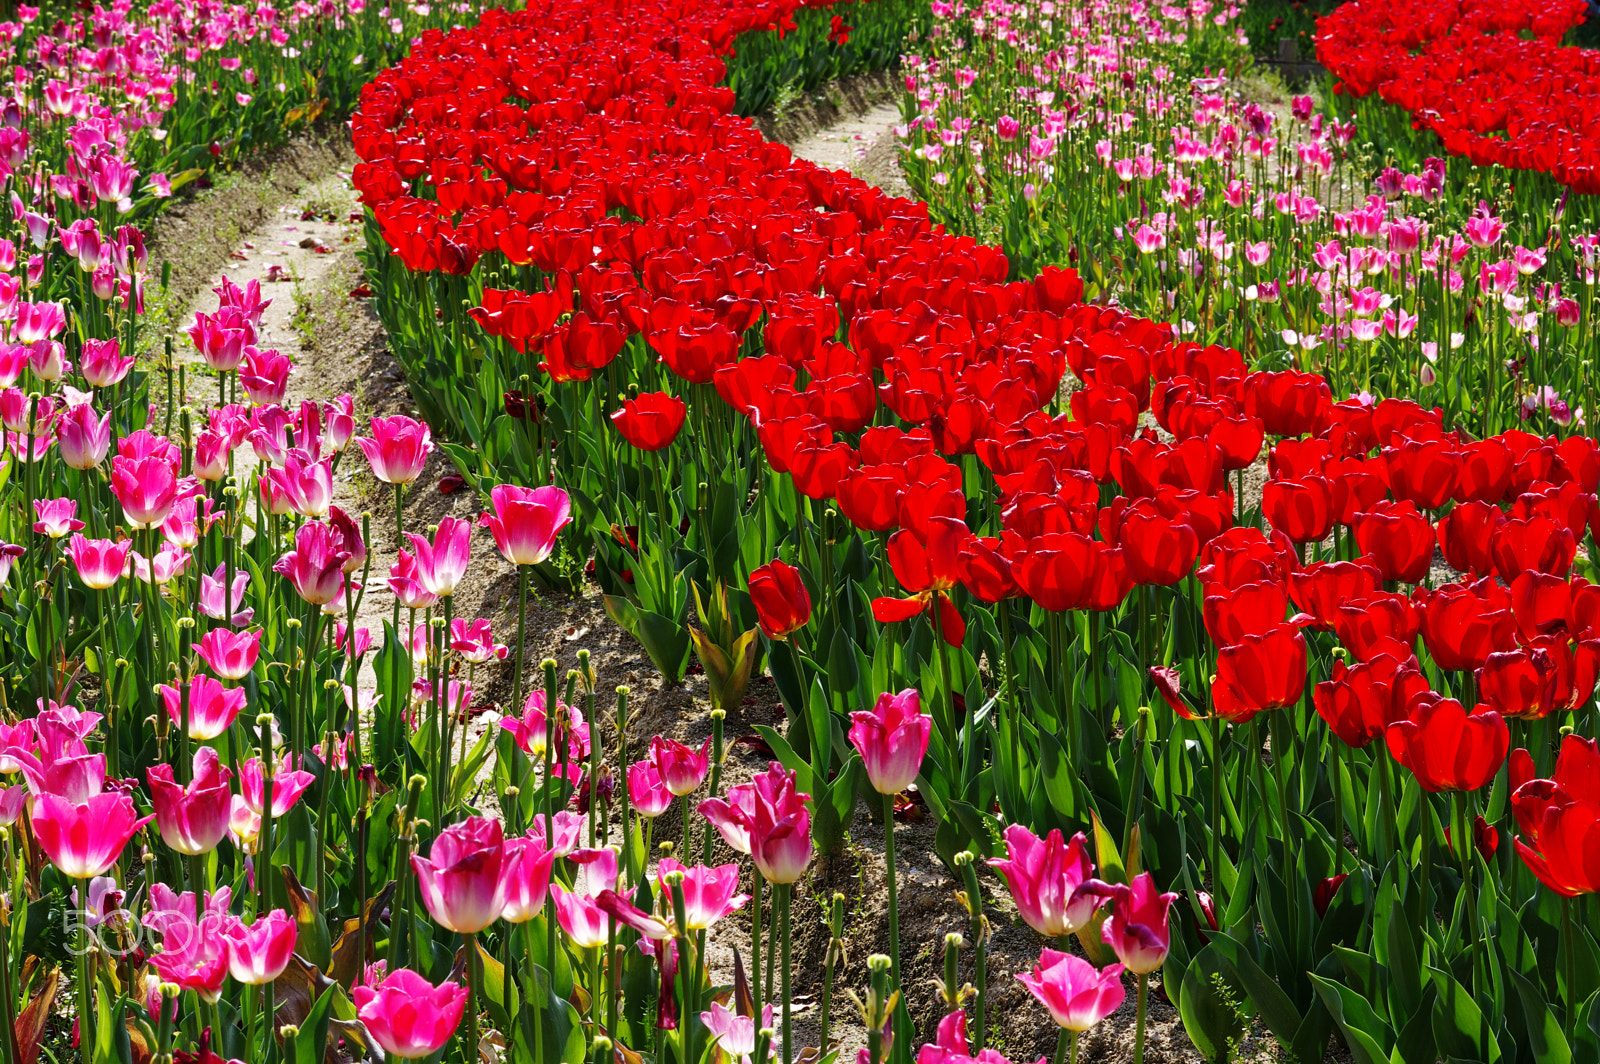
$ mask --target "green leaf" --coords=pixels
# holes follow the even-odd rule
[[[1526,1023],[1529,1049],[1536,1064],[1571,1064],[1572,1053],[1563,1031],[1552,1015],[1542,994],[1535,985],[1514,970],[1508,970],[1508,975],[1518,994]]]
[[[1236,1044],[1244,1031],[1242,1019],[1236,1008],[1223,997],[1217,985],[1219,981],[1226,985],[1226,962],[1208,945],[1191,960],[1182,978],[1179,1011],[1187,1033],[1202,1057],[1209,1061],[1225,1060],[1231,1042]]]
[[[1275,980],[1264,971],[1241,943],[1229,934],[1213,932],[1212,941],[1232,969],[1236,980],[1244,987],[1264,1022],[1277,1039],[1286,1045],[1293,1044],[1302,1022],[1302,1015]]]
[[[1467,989],[1448,973],[1436,968],[1429,968],[1438,994],[1432,1010],[1434,1032],[1439,1050],[1447,1056],[1480,1061],[1484,1064],[1496,1064],[1501,1058],[1500,1048],[1488,1021]]]
[[[1334,980],[1322,978],[1313,973],[1309,977],[1342,1034],[1356,1064],[1388,1064],[1393,1041],[1393,1034],[1388,1024],[1378,1017],[1366,1000],[1348,987]]]
[[[329,987],[321,993],[300,1025],[298,1032],[292,1039],[292,1051],[294,1064],[323,1064],[327,1048],[330,1014],[337,987]]]

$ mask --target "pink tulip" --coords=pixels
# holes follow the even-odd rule
[[[258,915],[252,925],[246,925],[242,920],[230,920],[223,929],[229,974],[240,984],[255,986],[274,982],[288,966],[297,939],[297,924],[284,910],[276,909],[264,915]]]
[[[69,407],[57,421],[59,435],[58,442],[63,462],[71,468],[82,471],[95,468],[105,459],[110,447],[110,413],[97,418],[92,407],[85,403]]]
[[[226,477],[232,448],[227,437],[218,434],[207,429],[200,432],[195,441],[192,468],[193,474],[200,480],[214,483],[222,480]]]
[[[416,558],[408,551],[401,549],[397,554],[397,561],[391,565],[388,585],[403,607],[410,609],[425,609],[437,603],[438,598],[423,585],[421,574]]]
[[[166,518],[177,502],[178,485],[175,467],[162,457],[127,458],[119,455],[113,459],[111,488],[123,509],[125,519],[135,528],[145,529],[158,527]]]
[[[248,695],[244,688],[224,688],[217,680],[203,674],[193,676],[188,686],[189,704],[188,734],[191,739],[201,742],[209,741],[225,733],[245,706]],[[182,691],[178,688],[163,684],[156,687],[174,724],[182,724]]]
[[[592,948],[606,944],[612,931],[612,917],[600,907],[596,898],[578,892],[566,890],[557,883],[550,883],[549,890],[555,907],[558,924],[577,947]]]
[[[0,541],[0,588],[7,583],[11,569],[16,559],[26,553],[26,549],[21,546]]]
[[[194,755],[192,782],[186,786],[175,784],[172,765],[158,764],[146,769],[158,828],[165,843],[176,852],[187,855],[201,855],[213,850],[227,833],[232,799],[229,783],[232,772],[221,766],[216,749],[202,746]]]
[[[258,630],[252,631],[232,632],[218,627],[207,633],[196,646],[197,653],[220,679],[236,681],[242,679],[252,671],[258,659],[262,632]]]
[[[664,919],[641,910],[613,890],[606,890],[595,898],[595,905],[610,917],[635,930],[648,939],[659,941],[671,938],[675,935],[674,927]]]
[[[811,796],[795,791],[795,774],[784,769],[780,762],[772,762],[768,771],[755,776],[751,782],[731,787],[727,799],[709,799],[699,804],[699,810],[719,831],[727,842],[737,851],[751,854],[758,870],[769,883],[792,883],[799,879],[809,862],[811,847],[809,834],[810,818],[806,805]]]
[[[74,534],[65,552],[74,565],[81,582],[90,589],[101,590],[109,588],[114,585],[124,572],[128,555],[132,547],[132,542],[127,540],[117,542],[101,539],[90,540],[79,534]]]
[[[328,514],[333,494],[332,457],[313,462],[305,451],[296,448],[289,451],[282,467],[267,469],[265,475],[286,500],[292,511],[304,517],[319,519]]]
[[[1092,878],[1093,867],[1087,849],[1086,836],[1080,832],[1064,845],[1060,831],[1054,828],[1043,841],[1021,824],[1006,827],[1007,858],[988,861],[1005,877],[1020,914],[1029,926],[1048,938],[1057,938],[1081,930],[1105,900],[1107,886]]]
[[[429,426],[402,415],[371,419],[372,438],[356,437],[356,441],[366,457],[376,477],[385,483],[408,484],[420,475],[433,448]]]
[[[713,1002],[709,1010],[701,1013],[700,1017],[721,1052],[740,1064],[750,1064],[751,1054],[755,1051],[758,1029],[755,1017],[743,1015],[719,1003]],[[770,1030],[773,1026],[773,1009],[770,1003],[763,1006],[760,1028]]]
[[[73,500],[65,498],[56,499],[33,499],[33,506],[37,520],[33,526],[34,532],[58,539],[85,527],[84,522],[76,519],[77,503]]]
[[[652,738],[649,749],[649,757],[667,788],[674,796],[682,797],[695,791],[705,779],[709,769],[710,736],[709,735],[698,752],[682,743],[658,735]]]
[[[291,755],[285,754],[274,770],[272,778],[272,816],[280,819],[290,810],[316,778],[311,772],[292,768]],[[249,810],[259,816],[263,813],[264,785],[262,760],[258,757],[253,757],[239,765],[239,786],[240,796]]]
[[[918,691],[908,688],[895,695],[881,694],[872,712],[858,711],[850,713],[853,723],[848,736],[855,749],[860,752],[871,784],[881,794],[897,794],[909,787],[919,773],[931,736],[931,718],[921,712]]]
[[[723,917],[740,908],[749,900],[749,895],[738,893],[739,871],[737,864],[731,863],[715,867],[701,866],[686,867],[671,858],[663,858],[657,865],[657,879],[662,898],[673,898],[668,879],[675,872],[681,872],[686,930],[702,930],[710,927]]]
[[[180,500],[161,527],[162,535],[170,546],[191,549],[197,546],[201,535],[225,515],[215,510],[214,500],[200,495],[192,495]]]
[[[487,928],[499,917],[505,901],[502,873],[505,857],[502,827],[498,820],[474,816],[447,827],[434,839],[428,858],[412,855],[412,864],[417,874],[423,900],[436,923],[462,934],[474,934]]]
[[[353,987],[352,996],[359,1018],[381,1048],[398,1059],[417,1059],[434,1055],[447,1044],[461,1021],[468,995],[467,987],[448,981],[436,987],[410,969],[400,969],[390,974],[375,990],[366,984]]]
[[[1075,1033],[1086,1031],[1119,1008],[1124,1001],[1125,991],[1121,979],[1123,964],[1112,964],[1098,971],[1088,960],[1045,947],[1031,974],[1019,974],[1015,977],[1044,1005],[1057,1025]]]
[[[414,533],[406,534],[414,549],[418,580],[428,592],[439,597],[449,597],[464,574],[471,557],[471,522],[447,516],[441,519],[431,545],[427,539]]]
[[[541,914],[546,906],[552,868],[556,855],[544,847],[542,841],[523,837],[506,841],[502,877],[502,889],[504,900],[500,918],[513,924],[526,922]]]
[[[221,374],[237,369],[244,357],[245,347],[255,342],[256,333],[247,316],[235,307],[222,306],[214,316],[200,313],[186,331],[209,367]]]
[[[618,851],[610,847],[571,849],[567,854],[573,864],[578,868],[572,882],[572,891],[586,896],[594,897],[617,886],[619,872]]]
[[[0,787],[0,827],[6,827],[16,822],[24,811],[30,791],[26,786],[14,786],[10,787]]]
[[[100,340],[88,338],[83,342],[79,368],[90,387],[111,387],[125,378],[134,365],[134,359],[130,356],[121,356],[119,341],[115,339]]]
[[[175,984],[184,989],[195,991],[205,1002],[212,1003],[218,1002],[229,968],[227,942],[222,932],[222,920],[203,920],[197,929],[192,923],[185,933],[167,936],[162,950],[150,960],[163,981]]]
[[[139,818],[131,797],[121,792],[103,792],[76,803],[59,795],[47,792],[34,794],[30,823],[41,848],[52,862],[69,878],[88,879],[103,874],[116,863],[128,841],[155,816]]]
[[[462,618],[454,618],[451,627],[451,649],[461,655],[462,659],[470,664],[484,664],[490,661],[504,659],[508,653],[508,646],[494,642],[489,619],[481,618],[469,622]]]
[[[1111,945],[1119,959],[1129,972],[1136,975],[1148,974],[1160,968],[1170,948],[1170,931],[1168,921],[1168,909],[1178,894],[1158,892],[1150,873],[1140,873],[1131,886],[1119,884],[1113,888],[1111,916],[1104,921],[1101,931],[1103,940]]]
[[[136,550],[130,552],[125,575],[136,578],[144,582],[164,585],[183,572],[192,557],[187,550],[162,549],[153,559],[148,559]]]
[[[362,535],[360,526],[343,510],[339,506],[330,505],[327,510],[329,523],[341,539],[342,545],[341,549],[350,554],[343,564],[343,570],[347,575],[362,570],[367,558],[367,548]]]
[[[259,350],[253,346],[246,346],[244,350],[242,363],[238,368],[239,383],[253,404],[262,406],[282,403],[286,394],[289,375],[293,369],[293,363],[276,349]]]
[[[225,596],[223,584],[226,579],[226,567],[219,564],[212,574],[200,576],[200,593],[198,605],[200,612],[209,618],[242,627],[250,623],[254,615],[254,608],[241,608],[250,579],[249,571],[236,569],[231,587]],[[227,609],[234,610],[232,617],[224,616]]]
[[[479,524],[491,530],[498,548],[507,561],[515,565],[534,565],[546,561],[554,551],[559,533],[571,520],[570,496],[563,490],[549,485],[533,489],[501,484],[491,490],[491,511],[480,515]]]
[[[667,811],[674,797],[651,760],[645,759],[632,764],[628,769],[627,782],[631,803],[640,816],[653,819]],[[738,852],[749,853],[748,845]]]
[[[274,566],[274,571],[288,579],[302,599],[313,605],[323,605],[335,601],[343,590],[344,578],[342,567],[348,556],[337,533],[328,525],[313,521],[305,523],[297,530],[294,549],[285,553]]]
[[[220,307],[231,308],[241,313],[258,330],[265,310],[272,305],[273,299],[261,299],[261,281],[252,279],[242,288],[224,275],[218,288],[211,289],[218,297]]]

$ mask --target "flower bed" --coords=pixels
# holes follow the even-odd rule
[[[1359,97],[1374,93],[1411,114],[1416,125],[1436,133],[1450,153],[1467,157],[1476,166],[1497,165],[1546,173],[1581,195],[1600,195],[1600,55],[1593,50],[1562,46],[1562,39],[1586,17],[1583,0],[1470,0],[1445,4],[1356,2],[1344,4],[1318,21],[1317,57],[1339,81],[1334,90]]]

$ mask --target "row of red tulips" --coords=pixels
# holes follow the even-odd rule
[[[1434,1012],[1426,1050],[1484,1059],[1529,1040],[1526,1016],[1506,1008],[1507,964],[1558,1009],[1573,1053],[1591,1051],[1580,1019],[1594,1011],[1586,935],[1552,899],[1596,892],[1593,797],[1552,767],[1558,719],[1593,735],[1600,591],[1574,572],[1599,518],[1600,450],[1592,439],[1511,432],[1478,441],[1412,401],[1336,398],[1316,374],[1251,371],[1238,351],[1178,341],[1172,328],[1083,300],[1074,271],[1010,281],[1006,254],[930,226],[925,208],[792,158],[734,117],[719,58],[739,32],[783,25],[785,5],[644,6],[620,21],[610,3],[549,3],[432,39],[368,87],[352,124],[378,299],[417,396],[472,484],[557,481],[573,495],[575,523],[561,550],[592,561],[610,607],[675,683],[689,654],[687,581],[746,593],[790,725],[763,735],[810,796],[812,839],[834,849],[850,824],[858,762],[840,757],[841,710],[903,685],[920,687],[932,710],[929,749],[916,783],[940,820],[941,854],[994,853],[1004,828],[1095,827],[1102,870],[1150,867],[1161,886],[1210,884],[1191,896],[1201,940],[1179,919],[1164,982],[1208,1056],[1227,1052],[1227,1021],[1207,1007],[1210,971],[1243,988],[1295,1054],[1320,1057],[1330,1029],[1388,1050],[1419,1014]],[[758,651],[738,605],[707,595],[694,638],[716,708],[735,708]],[[1451,973],[1388,1004],[1376,968],[1405,963],[1366,915],[1400,906]],[[1517,905],[1525,931],[1567,920],[1532,967],[1492,950],[1493,927],[1512,925],[1475,899],[1492,885]],[[1469,847],[1477,816],[1491,829],[1512,808],[1532,877]],[[1430,856],[1448,821],[1457,878],[1441,879]],[[1095,922],[1073,927],[1090,957],[1109,960]],[[1271,439],[1259,505],[1244,482]],[[1477,994],[1482,1027],[1466,1024],[1453,1002]],[[1510,771],[1511,721],[1530,752]],[[1263,724],[1271,727],[1272,779],[1265,778]],[[1453,572],[1435,587],[1436,546]]]
[[[1596,103],[1600,98],[1600,57],[1593,50],[1562,46],[1562,37],[1584,20],[1588,7],[1580,0],[1456,0],[1450,3],[1354,1],[1317,20],[1317,57],[1340,82],[1335,89],[1360,97],[1374,92],[1412,114],[1414,122],[1437,133],[1450,153],[1467,157],[1474,164],[1544,172],[1581,194],[1600,194],[1600,157],[1595,146],[1598,133]]]

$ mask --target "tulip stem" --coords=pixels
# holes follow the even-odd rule
[[[464,1036],[464,1059],[475,1064],[479,1059],[479,1031],[476,999],[481,976],[476,933],[470,933],[465,936],[467,988],[468,992],[466,1005],[467,1027]]]
[[[518,595],[518,620],[516,658],[514,678],[514,693],[511,712],[522,713],[525,661],[525,638],[527,623],[527,609],[529,566],[517,565],[519,590]]]
[[[1476,892],[1472,876],[1472,856],[1474,843],[1467,805],[1467,791],[1452,791],[1456,826],[1454,834],[1467,910],[1467,947],[1471,954],[1473,967],[1473,989],[1475,994],[1479,988],[1479,947],[1480,930],[1478,918]]]
[[[1209,871],[1212,893],[1226,905],[1222,888],[1221,865],[1221,833],[1222,829],[1221,808],[1222,777],[1225,770],[1222,746],[1224,736],[1221,718],[1213,712],[1210,718],[1212,738],[1212,764],[1209,819],[1210,841]]]
[[[763,889],[764,880],[759,870],[752,867],[752,888],[753,900],[751,944],[752,969],[751,988],[755,1014],[759,1017],[763,999],[761,981],[762,927]],[[825,1040],[822,1049],[826,1050]]]
[[[1076,1055],[1076,1033],[1061,1027],[1058,1031],[1058,1038],[1051,1064],[1066,1064],[1067,1059],[1070,1052],[1074,1059]]]
[[[782,1053],[781,1064],[791,1064],[791,930],[790,919],[792,892],[792,883],[776,884],[779,914],[781,946],[781,1021]]]
[[[86,912],[79,912],[79,947],[76,958],[77,970],[79,1045],[82,1064],[90,1064],[97,1031],[94,1019],[94,991],[90,983],[90,967],[91,935]],[[88,880],[80,880],[84,889],[82,904],[86,910],[88,905],[87,891]]]
[[[1148,988],[1148,973],[1140,973],[1137,978],[1136,1028],[1133,1064],[1143,1064],[1145,1047]]]
[[[1578,1023],[1578,1012],[1583,999],[1575,988],[1576,962],[1574,947],[1576,942],[1571,915],[1572,897],[1561,897],[1563,963],[1566,999],[1566,1032],[1569,1045],[1575,1042]]]
[[[886,879],[889,928],[889,942],[891,990],[897,992],[901,990],[900,973],[900,953],[894,819],[893,794],[881,794],[884,819]],[[909,1047],[910,1034],[904,1004],[904,995],[900,994],[896,1004],[893,1019],[894,1042],[896,1058],[900,1057],[902,1047]]]

